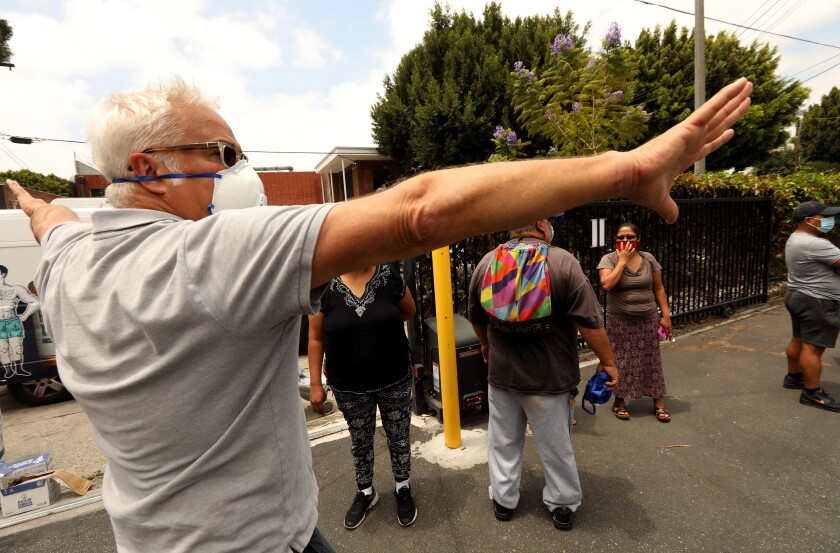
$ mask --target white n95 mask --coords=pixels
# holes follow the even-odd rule
[[[261,179],[252,166],[244,160],[240,160],[234,166],[218,172],[214,176],[214,190],[211,202],[208,206],[208,213],[213,214],[222,210],[247,208],[267,205],[267,199]]]

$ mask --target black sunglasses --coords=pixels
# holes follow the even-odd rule
[[[616,236],[616,240],[621,241],[632,241],[638,239],[638,235],[634,235],[630,234],[632,235],[620,235]]]
[[[203,143],[196,143],[155,148],[145,150],[143,154],[172,151],[193,150],[218,148],[220,153],[220,158],[226,167],[231,167],[241,160],[248,160],[247,156],[243,153],[237,151],[233,145],[222,142],[205,142]]]

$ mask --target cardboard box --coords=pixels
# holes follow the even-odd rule
[[[4,517],[12,516],[48,506],[52,504],[59,498],[61,491],[61,485],[48,476],[25,482],[16,486],[0,489],[0,508]]]
[[[7,488],[12,480],[28,475],[42,473],[52,470],[52,460],[50,452],[41,455],[17,461],[8,462],[0,466],[0,488]]]

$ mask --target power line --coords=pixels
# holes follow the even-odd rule
[[[27,169],[31,170],[31,168],[17,156],[6,146],[0,142],[0,148],[14,161],[23,167]]]
[[[840,53],[830,57],[807,68],[799,71],[790,75],[790,77],[792,77],[799,74],[814,68],[835,58],[840,57]]]
[[[838,64],[833,65],[825,70],[802,81],[800,83],[804,83],[817,77],[838,66],[840,66],[840,62],[836,63]]]
[[[705,19],[728,25],[760,32],[772,35],[799,41],[832,48],[840,50],[840,46],[823,43],[782,34],[767,31],[714,18],[706,16]],[[694,13],[647,1],[648,0],[633,0],[640,3],[641,3],[666,9],[683,14],[694,16]]]

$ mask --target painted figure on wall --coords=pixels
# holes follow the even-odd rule
[[[15,376],[31,376],[24,368],[23,350],[24,332],[23,322],[41,307],[38,298],[23,286],[5,283],[9,270],[4,266],[0,264],[0,361],[4,369],[4,378],[8,379]],[[18,315],[18,306],[21,302],[26,305],[23,312]]]

